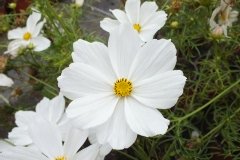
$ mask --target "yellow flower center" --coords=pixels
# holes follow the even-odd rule
[[[23,39],[26,40],[32,39],[30,38],[32,37],[31,33],[27,32],[23,35]]]
[[[142,28],[140,24],[134,24],[133,27],[136,31],[141,32],[141,28]]]
[[[54,159],[55,160],[66,160],[68,159],[64,156],[59,156]]]
[[[118,79],[114,84],[114,91],[117,96],[122,97],[128,96],[131,95],[133,87],[132,84],[132,82],[125,78],[120,78],[122,79]]]

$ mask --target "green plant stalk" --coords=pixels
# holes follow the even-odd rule
[[[41,83],[50,88],[57,92],[58,92],[58,88],[57,90],[56,88],[41,80],[25,72],[21,72],[23,73],[29,77],[39,82],[40,83]]]
[[[194,111],[184,116],[185,117],[176,118],[177,122],[178,120],[179,122],[184,120],[194,115],[207,107],[211,104],[216,101],[227,93],[231,90],[237,85],[240,83],[240,79],[238,80],[222,92],[207,103],[200,107]]]
[[[207,138],[207,137],[211,137],[209,136],[214,133],[220,129],[221,127],[225,125],[225,123],[235,117],[237,114],[238,113],[240,112],[240,108],[239,108],[233,113],[235,114],[233,114],[228,118],[224,119],[221,123],[214,128],[201,138],[203,140]]]

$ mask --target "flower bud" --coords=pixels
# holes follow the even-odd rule
[[[172,28],[178,28],[179,24],[179,22],[177,21],[173,21],[173,23],[172,21],[170,25],[171,27]]]
[[[17,4],[13,2],[11,3],[9,3],[8,6],[9,8],[14,9],[16,8]]]
[[[75,4],[79,7],[82,7],[84,2],[84,0],[75,0]]]

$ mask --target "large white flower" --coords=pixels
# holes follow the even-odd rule
[[[76,125],[83,129],[91,128],[95,130],[97,139],[100,144],[109,143],[113,149],[121,149],[130,147],[136,139],[137,134],[148,137],[166,133],[169,124],[169,120],[165,119],[158,109],[168,109],[175,105],[179,97],[183,92],[183,88],[186,80],[181,70],[173,70],[176,63],[176,50],[174,44],[169,40],[162,39],[160,40],[151,40],[142,47],[142,42],[137,34],[130,27],[122,26],[111,33],[108,43],[108,47],[101,43],[97,42],[90,43],[83,40],[79,40],[74,43],[73,63],[67,68],[63,70],[62,74],[58,79],[58,84],[62,93],[72,101],[66,111],[68,117],[73,118]]]
[[[14,84],[13,80],[4,74],[0,73],[0,86],[10,87]]]
[[[41,21],[40,22],[41,16],[41,15],[39,12],[35,11],[28,17],[26,27],[13,29],[8,32],[8,40],[14,40],[10,42],[8,46],[8,50],[4,53],[6,54],[10,54],[14,57],[16,57],[20,48],[25,47],[29,45],[33,45],[34,49],[34,51],[42,51],[48,48],[49,47],[51,42],[46,38],[41,35],[41,33],[40,33],[45,22],[45,20]]]
[[[61,94],[51,100],[47,99],[49,98],[44,98],[37,104],[36,108],[36,112],[32,111],[20,111],[16,112],[15,117],[15,122],[17,125],[17,127],[13,128],[13,130],[9,133],[8,137],[9,139],[13,144],[23,146],[32,144],[32,140],[30,136],[28,131],[29,125],[35,118],[36,114],[44,118],[50,122],[57,125],[61,130],[62,128],[62,134],[64,135],[66,131],[66,127],[67,127],[65,122],[67,121],[66,116],[64,116],[65,105],[65,101],[62,95]]]
[[[41,118],[42,117],[35,116],[35,120],[33,120],[29,126],[29,132],[35,146],[36,146],[36,150],[28,147],[13,147],[3,151],[0,155],[0,159],[9,160],[82,160],[80,159],[89,160],[96,160],[99,150],[98,145],[92,145],[78,152],[78,151],[84,143],[86,141],[88,133],[72,128],[68,133],[67,138],[64,143],[58,127],[46,120]]]
[[[150,40],[153,39],[154,34],[161,28],[163,27],[167,19],[167,14],[163,11],[157,11],[158,7],[156,3],[154,2],[144,2],[141,6],[140,1],[141,0],[127,0],[125,6],[125,12],[121,10],[117,9],[113,10],[110,10],[116,18],[118,20],[109,19],[111,18],[106,18],[100,22],[100,25],[102,29],[109,32],[113,30],[121,24],[126,24],[128,25],[137,32],[141,39],[145,42]]]

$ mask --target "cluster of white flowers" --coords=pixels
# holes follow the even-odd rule
[[[117,9],[111,11],[118,20],[106,18],[101,22],[101,27],[110,34],[107,46],[99,42],[90,43],[81,39],[73,43],[73,51],[72,56],[73,62],[70,66],[63,70],[61,76],[57,79],[60,90],[60,94],[51,100],[44,98],[36,107],[36,111],[18,111],[15,116],[17,126],[9,134],[9,138],[5,140],[15,145],[10,146],[4,142],[0,143],[0,159],[9,160],[21,159],[34,160],[102,160],[113,149],[119,150],[130,147],[135,141],[138,135],[149,137],[166,134],[170,121],[163,116],[158,109],[168,109],[174,106],[182,94],[186,79],[181,70],[174,70],[177,60],[175,47],[171,40],[161,39],[153,39],[154,35],[165,23],[167,16],[164,11],[159,11],[155,2],[145,2],[141,5],[139,0],[126,0],[125,12]],[[19,28],[8,33],[9,39],[17,39],[10,43],[9,48],[7,52],[15,56],[19,47],[33,44],[36,51],[40,51],[49,47],[50,41],[39,35],[45,21],[39,22],[41,15],[35,12],[28,18],[27,27],[22,29]],[[78,151],[88,137],[91,143],[88,147],[78,152]],[[63,96],[67,97],[71,102],[65,112],[65,101]]]
[[[233,4],[233,0],[221,0],[220,6],[217,7],[213,12],[209,22],[210,24],[210,29],[214,37],[219,37],[223,35],[226,37],[228,37],[227,31],[228,27],[231,27],[233,23],[237,21],[237,19],[239,12],[232,9]],[[217,18],[217,22],[216,20]]]

